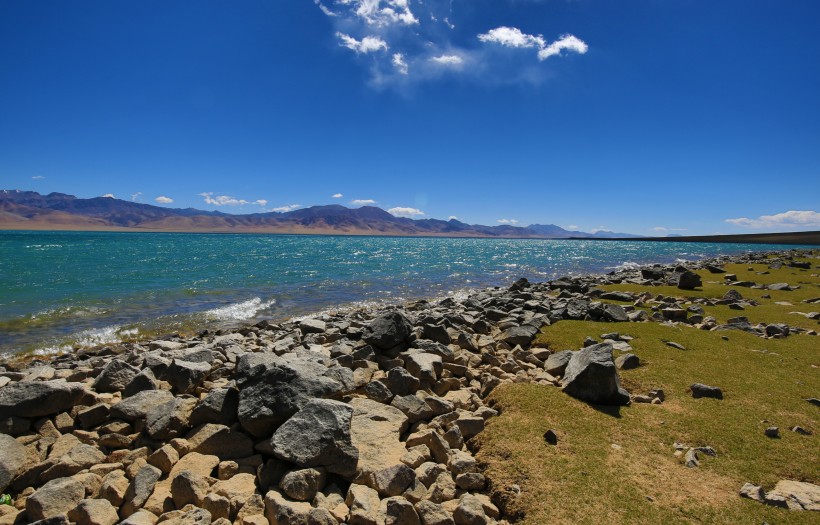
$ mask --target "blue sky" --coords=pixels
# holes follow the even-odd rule
[[[554,223],[564,227],[662,235],[820,229],[820,41],[816,33],[820,2],[612,0],[364,0],[82,1],[0,1],[0,188],[66,192],[87,198],[106,194],[147,203],[241,213],[332,203],[351,206],[370,201],[397,214],[448,219],[451,215],[470,223]]]

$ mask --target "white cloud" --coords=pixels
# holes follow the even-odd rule
[[[516,219],[498,219],[497,222],[501,224],[512,225],[514,225],[520,222]]]
[[[754,219],[744,217],[731,219],[726,219],[725,222],[739,226],[754,229],[797,229],[820,228],[820,213],[808,210],[800,211],[792,210],[772,215],[764,215]]]
[[[539,50],[538,57],[542,61],[554,55],[560,55],[562,50],[572,51],[581,54],[585,54],[588,50],[588,46],[585,42],[574,36],[568,34],[562,36],[560,39]]]
[[[376,204],[377,201],[370,199],[355,199],[350,202],[351,205],[359,206],[363,206]]]
[[[331,10],[326,6],[319,0],[314,0],[314,2],[326,16],[333,17],[337,17],[339,13],[336,13]]]
[[[452,215],[448,217],[448,220],[459,220],[457,216]]]
[[[385,26],[397,23],[408,25],[418,24],[419,22],[410,9],[408,0],[337,0],[337,4],[350,6],[355,15],[361,18],[368,24],[378,26]]]
[[[361,41],[341,32],[337,32],[336,35],[340,41],[340,45],[359,53],[365,54],[381,50],[388,50],[388,43],[376,36],[365,36]]]
[[[464,60],[460,56],[456,55],[442,55],[435,57],[431,57],[430,60],[436,63],[446,66],[456,66],[462,64]]]
[[[112,198],[112,199],[116,198],[114,194],[110,193],[108,193],[101,196],[104,198]]]
[[[687,231],[687,228],[670,228],[661,226],[657,226],[652,228],[653,231],[661,232],[682,231]]]
[[[214,196],[213,192],[204,192],[197,195],[203,197],[206,204],[217,206],[241,206],[249,204],[258,204],[264,206],[268,202],[262,199],[251,202],[243,199],[239,199],[226,195]]]
[[[336,193],[332,195],[333,200],[334,199],[338,199],[343,197],[343,194],[341,193]]]
[[[478,39],[483,42],[490,42],[499,44],[508,47],[525,48],[537,47],[542,48],[546,45],[544,38],[540,35],[531,35],[523,33],[520,29],[513,27],[502,26],[491,30],[486,33],[478,35]]]
[[[134,202],[138,201],[139,199],[143,194],[142,192],[138,192],[131,194],[131,201]]]
[[[407,75],[409,68],[407,63],[402,53],[395,53],[392,57],[392,63],[396,70],[398,72],[403,75]]]
[[[580,227],[578,225],[572,224],[566,227],[567,230],[579,230]]]
[[[417,208],[405,207],[394,207],[387,210],[391,215],[398,217],[402,217],[413,218],[413,217],[425,215],[425,213]]]
[[[502,26],[478,35],[479,40],[486,43],[495,43],[506,47],[521,48],[538,48],[538,59],[542,61],[554,55],[560,55],[563,50],[572,51],[581,54],[588,52],[588,45],[577,37],[569,34],[562,35],[560,39],[548,44],[542,35],[533,35],[524,33],[519,28]]]
[[[155,202],[162,204],[170,204],[174,202],[171,198],[164,196],[159,196],[155,198]]]
[[[32,176],[31,179],[36,180],[46,179],[44,178],[46,177],[39,175],[35,176]]]
[[[302,205],[298,204],[289,204],[291,205],[286,205],[274,208],[273,207],[271,211],[283,213],[292,211],[298,209],[302,207]]]

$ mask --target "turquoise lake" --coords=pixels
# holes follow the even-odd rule
[[[609,271],[624,264],[693,260],[708,256],[793,247],[766,245],[555,240],[473,239],[218,234],[52,232],[0,231],[0,354],[25,351],[48,352],[127,339],[150,337],[181,331],[194,331],[265,318],[282,319],[334,308],[365,303],[391,303],[420,298],[434,298],[478,288],[508,285],[520,276],[540,281],[566,274]]]

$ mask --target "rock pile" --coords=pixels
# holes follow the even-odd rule
[[[638,357],[629,353],[629,336],[604,334],[602,343],[588,342],[582,350],[553,352],[532,343],[542,327],[568,318],[618,323],[656,320],[721,330],[702,315],[701,302],[644,294],[604,293],[594,287],[601,284],[632,282],[698,286],[688,272],[708,264],[718,269],[724,260],[713,260],[684,267],[654,267],[536,283],[520,279],[510,289],[490,288],[460,300],[421,301],[394,308],[354,311],[280,323],[265,321],[241,329],[120,345],[38,360],[19,368],[9,364],[0,369],[0,491],[13,494],[13,506],[0,505],[0,524],[37,522],[105,525],[122,524],[353,525],[474,525],[503,523],[510,492],[498,493],[484,475],[471,451],[471,441],[497,412],[483,402],[499,384],[530,382],[563,387],[566,393],[589,403],[624,405],[631,397],[620,385],[617,369],[641,366]],[[762,337],[784,337],[798,330],[792,327],[752,326],[741,318],[729,327],[753,331]],[[658,403],[665,399],[662,389],[631,400]],[[600,298],[634,302],[627,306],[605,303]]]

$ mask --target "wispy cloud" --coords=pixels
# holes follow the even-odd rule
[[[509,219],[504,218],[496,220],[498,223],[508,225],[513,225],[518,224],[519,221],[516,219]]]
[[[464,61],[462,57],[457,55],[439,55],[441,56],[431,57],[429,60],[438,64],[449,66],[454,66],[462,64]]]
[[[103,195],[100,197],[107,198],[116,198],[114,194],[110,193],[108,193]]]
[[[37,176],[32,176],[31,179],[36,180],[40,180],[45,179],[45,177],[41,175],[35,175]]]
[[[358,40],[355,38],[341,32],[337,32],[336,35],[340,42],[340,46],[345,47],[354,51],[357,53],[365,54],[381,50],[388,50],[388,43],[376,36],[365,36],[362,40]]]
[[[343,196],[343,194],[341,193],[336,193],[332,195],[331,198],[336,199],[342,198]]]
[[[173,199],[170,198],[166,196],[159,196],[154,199],[157,203],[164,204],[170,204],[174,202]]]
[[[392,59],[392,63],[398,73],[406,76],[409,72],[409,67],[402,53],[394,53]]]
[[[763,215],[757,218],[749,218],[743,217],[730,219],[726,219],[725,222],[739,226],[754,229],[799,229],[820,228],[820,215],[817,211],[805,210],[803,211],[792,210],[772,215]]]
[[[397,24],[410,25],[419,24],[418,20],[410,9],[408,0],[337,0],[336,3],[345,6],[349,6],[355,15],[360,18],[369,25],[382,27]]]
[[[319,0],[314,0],[314,2],[324,14],[330,17],[335,17],[339,14],[335,12],[330,9],[326,6]]]
[[[561,54],[561,52],[565,50],[574,52],[580,54],[585,54],[588,50],[588,45],[583,41],[573,35],[566,34],[562,36],[560,39],[539,50],[538,55],[539,60],[545,60],[550,57]]]
[[[652,227],[652,231],[662,232],[683,231],[687,231],[687,228],[672,228],[660,226]]]
[[[356,206],[361,206],[372,205],[377,203],[378,202],[372,199],[355,199],[351,201],[350,200],[350,204]]]
[[[387,210],[391,215],[398,217],[402,217],[411,218],[426,215],[423,211],[419,209],[410,207],[394,207]]]
[[[131,201],[136,203],[143,194],[142,192],[138,192],[131,194]]]
[[[580,229],[579,225],[571,224],[566,227],[567,230],[574,230],[576,231]]]
[[[448,217],[448,220],[459,220],[457,216],[452,215]]]
[[[302,205],[298,204],[288,204],[290,205],[286,205],[278,207],[272,208],[271,211],[283,213],[289,212],[298,209],[302,207]]]

